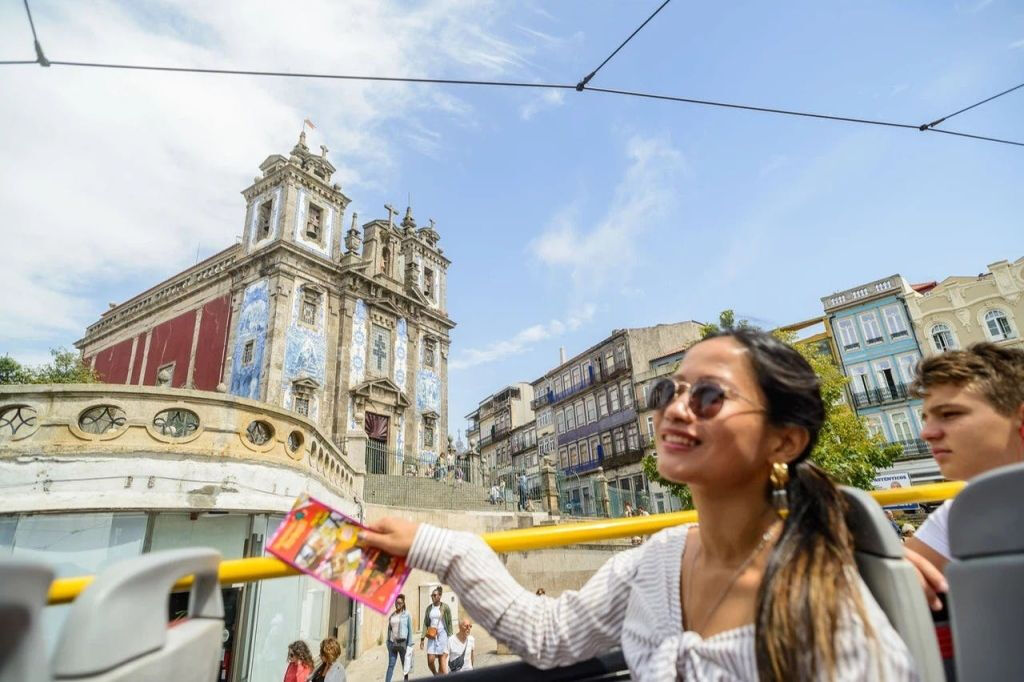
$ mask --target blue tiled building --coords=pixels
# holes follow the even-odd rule
[[[922,426],[921,400],[909,396],[909,388],[922,353],[905,302],[905,296],[914,290],[900,275],[894,275],[821,298],[838,349],[843,370],[850,379],[848,397],[857,414],[863,417],[871,433],[881,433],[888,442],[899,442],[905,453],[895,464],[893,472],[906,472],[914,483],[938,480],[940,476],[926,444],[920,437]]]

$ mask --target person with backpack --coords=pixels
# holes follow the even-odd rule
[[[475,650],[475,639],[470,633],[472,625],[468,618],[460,619],[458,632],[448,640],[448,670],[453,673],[462,670],[473,670]]]

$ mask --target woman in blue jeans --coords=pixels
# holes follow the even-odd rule
[[[395,610],[389,618],[387,632],[388,666],[386,677],[386,682],[391,682],[397,659],[401,659],[403,668],[405,664],[406,650],[411,639],[411,618],[406,610],[404,594],[398,594],[395,603]],[[406,672],[404,679],[409,680]]]

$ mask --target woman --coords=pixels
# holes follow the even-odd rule
[[[341,654],[341,648],[339,642],[334,638],[325,638],[320,645],[320,664],[310,679],[310,682],[345,682],[346,676],[344,667],[339,661]]]
[[[406,665],[406,653],[411,637],[411,618],[406,609],[404,594],[399,594],[395,601],[395,610],[389,618],[387,634],[388,666],[386,677],[386,682],[391,682],[396,660],[400,659],[405,670],[409,669]],[[407,671],[404,678],[408,679]]]
[[[299,640],[292,643],[288,646],[288,652],[287,656],[288,666],[284,678],[284,682],[306,682],[312,672],[314,665],[310,650],[304,641]]]
[[[621,647],[634,680],[888,680],[919,680],[910,655],[857,574],[840,492],[809,459],[826,414],[814,371],[798,352],[766,333],[740,330],[706,339],[688,349],[674,377],[658,382],[649,400],[655,415],[658,472],[666,479],[689,485],[701,524],[664,529],[639,547],[615,555],[578,591],[566,591],[556,599],[531,595],[509,576],[501,561],[478,537],[395,519],[381,521],[363,540],[394,554],[408,554],[411,566],[436,573],[461,594],[463,607],[485,628],[531,664],[544,668],[570,664]]]
[[[462,670],[473,670],[475,651],[475,639],[470,633],[472,625],[468,619],[462,618],[459,624],[458,632],[448,640],[448,665],[452,673]]]
[[[442,589],[439,585],[431,593],[431,603],[427,607],[424,613],[423,624],[423,634],[420,641],[420,648],[423,649],[426,640],[427,663],[431,673],[435,675],[448,673],[447,661],[448,657],[447,648],[448,637],[453,628],[450,608],[445,604],[441,602]]]

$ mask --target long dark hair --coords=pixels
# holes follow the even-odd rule
[[[845,521],[846,504],[835,484],[809,459],[826,416],[817,376],[803,355],[771,334],[760,331],[742,329],[716,334],[734,339],[745,348],[766,404],[768,422],[776,426],[794,426],[806,429],[810,437],[804,450],[788,464],[789,480],[787,486],[788,510],[779,539],[769,557],[757,598],[755,648],[760,680],[818,679],[824,670],[831,680],[836,666],[835,633],[844,609],[852,605],[872,637],[856,579],[852,538]]]

